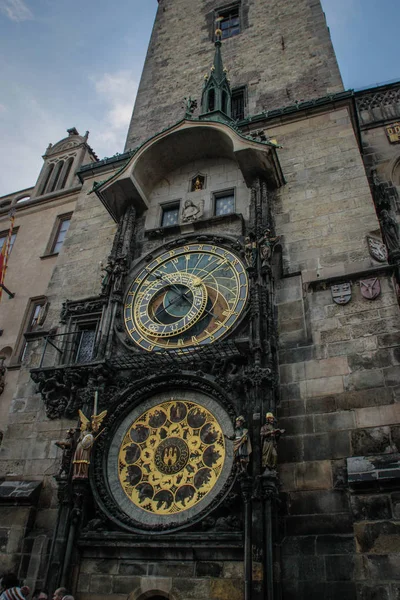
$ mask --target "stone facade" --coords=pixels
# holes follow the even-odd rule
[[[18,346],[22,314],[33,293],[50,301],[43,326],[28,338],[26,357],[18,370],[8,370],[1,405],[4,438],[0,453],[0,473],[8,485],[36,481],[39,490],[19,502],[0,490],[1,569],[13,569],[33,587],[69,585],[78,600],[166,598],[172,600],[338,598],[363,600],[398,599],[400,410],[400,318],[396,253],[378,258],[369,252],[368,235],[382,245],[381,210],[396,212],[397,169],[400,145],[389,143],[384,127],[398,118],[396,87],[376,90],[379,107],[370,105],[374,91],[344,93],[323,14],[317,0],[303,0],[291,8],[287,2],[241,1],[241,33],[221,43],[224,61],[230,68],[233,86],[247,85],[249,118],[235,124],[224,115],[200,118],[181,109],[182,97],[200,93],[203,74],[212,62],[213,15],[220,3],[161,0],[124,155],[98,161],[82,137],[78,172],[67,172],[69,187],[36,197],[61,159],[66,166],[74,150],[67,138],[46,151],[44,168],[35,187],[0,200],[15,202],[30,191],[32,199],[18,206],[16,224],[19,228],[6,282],[17,296],[1,302],[1,317],[12,325],[4,330],[4,346]],[[211,399],[223,410],[223,432],[229,436],[237,415],[244,415],[253,447],[248,475],[237,476],[239,467],[231,471],[230,487],[189,524],[177,528],[173,515],[150,528],[147,517],[135,523],[115,505],[105,458],[121,456],[114,434],[132,412],[148,406],[160,394]],[[135,278],[167,253],[176,261],[178,250],[191,244],[225,249],[245,264],[250,296],[240,320],[220,343],[162,355],[138,350],[125,326],[124,302]],[[107,410],[92,457],[88,478],[72,479],[71,460],[78,441],[78,408],[90,418],[96,390],[100,411]],[[284,433],[278,448],[280,485],[274,470],[261,462],[260,428],[268,411],[276,412]],[[26,262],[23,247],[31,241],[45,254],[54,221],[60,214],[74,212],[60,255]],[[233,191],[235,209],[216,215],[216,196]],[[163,210],[174,204],[178,220],[164,227]],[[86,333],[91,344],[84,360],[78,359]],[[194,204],[193,218],[183,219],[186,200]],[[203,178],[198,190],[191,187],[198,176]],[[212,401],[198,400],[207,409]]]

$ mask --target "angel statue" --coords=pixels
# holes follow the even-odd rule
[[[99,432],[101,424],[107,414],[106,410],[97,415],[96,414],[92,415],[91,421],[79,409],[79,413],[81,424],[80,430],[81,432],[76,448],[73,460],[73,479],[87,479],[89,471],[90,461],[92,449],[97,438],[101,435],[102,431]]]
[[[248,429],[244,427],[245,420],[243,416],[237,416],[235,423],[234,436],[224,436],[228,439],[234,442],[233,446],[234,454],[234,461],[240,474],[246,474],[250,460],[250,456],[252,452],[252,448],[250,439]]]

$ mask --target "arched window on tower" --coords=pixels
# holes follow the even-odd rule
[[[45,194],[51,177],[54,169],[54,164],[50,164],[47,169],[47,172],[45,177],[41,188],[40,189],[39,195],[41,195]]]
[[[227,96],[227,92],[224,90],[222,93],[222,112],[227,113],[227,102],[228,98]]]
[[[211,88],[208,93],[208,108],[207,112],[209,112],[214,111],[215,107],[215,90],[212,88]]]
[[[61,183],[58,189],[63,189],[66,185],[69,175],[71,171],[72,165],[74,161],[74,157],[72,157],[68,159],[68,160],[65,164],[64,169],[62,174]]]
[[[54,191],[58,188],[58,184],[62,170],[64,165],[64,161],[59,161],[56,165],[54,172],[53,183],[52,181],[51,189],[48,190],[50,191]]]

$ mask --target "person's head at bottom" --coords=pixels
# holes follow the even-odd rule
[[[53,600],[63,600],[63,599],[68,593],[66,588],[60,588],[56,589],[53,596]]]

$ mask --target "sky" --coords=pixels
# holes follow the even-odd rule
[[[34,185],[43,162],[41,157],[50,142],[55,143],[67,135],[66,129],[75,126],[82,134],[90,130],[89,143],[101,158],[122,152],[157,7],[157,0],[28,0],[0,0],[0,196]],[[357,89],[400,78],[400,37],[397,32],[400,19],[400,0],[322,0],[345,87]]]

